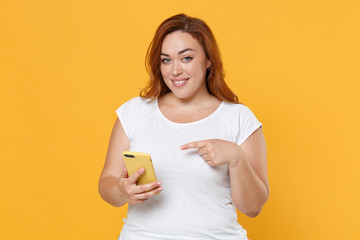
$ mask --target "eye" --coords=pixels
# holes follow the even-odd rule
[[[188,56],[186,57],[184,57],[183,60],[184,62],[188,62],[192,60],[193,58]]]
[[[171,62],[171,59],[167,58],[163,58],[162,60],[161,58],[161,62],[165,64],[167,64]]]

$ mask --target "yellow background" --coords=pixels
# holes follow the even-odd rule
[[[359,1],[298,0],[294,1],[266,0],[253,1],[177,0],[168,1],[74,0],[44,0],[32,1],[0,0],[0,90],[1,110],[0,193],[1,239],[117,239],[127,208],[114,208],[103,201],[97,191],[97,182],[104,160],[111,129],[116,118],[115,109],[129,99],[137,95],[148,79],[144,66],[145,52],[157,27],[165,18],[181,12],[204,19],[211,27],[218,41],[222,53],[229,85],[238,94],[240,101],[250,107],[263,124],[268,148],[268,164],[271,189],[270,199],[259,216],[251,220],[239,212],[239,221],[248,231],[249,239],[360,239],[360,213],[359,94],[360,66]]]

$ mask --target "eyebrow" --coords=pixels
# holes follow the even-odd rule
[[[178,54],[179,55],[187,51],[195,51],[195,50],[190,48],[186,48],[186,49],[179,51]],[[169,57],[170,55],[163,53],[159,54],[165,56]]]

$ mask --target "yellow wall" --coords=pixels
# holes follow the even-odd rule
[[[184,12],[204,19],[212,28],[222,51],[228,83],[243,102],[251,108],[263,124],[268,147],[269,176],[271,187],[271,196],[263,211],[258,217],[251,219],[239,213],[239,221],[246,228],[250,239],[360,239],[360,195],[359,112],[360,104],[359,91],[360,69],[359,1],[320,1],[314,0],[282,1],[278,0],[242,1],[189,0],[151,1],[92,0],[32,1],[0,0],[0,102],[1,112],[0,191],[1,239],[117,239],[126,208],[114,208],[106,204],[97,194],[97,182],[103,163],[112,126],[116,118],[115,109],[127,100],[137,95],[147,79],[144,63],[145,52],[156,28],[162,20],[177,13]]]

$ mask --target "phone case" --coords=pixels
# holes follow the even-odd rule
[[[136,171],[141,168],[145,168],[145,173],[141,175],[138,179],[136,183],[137,185],[141,185],[154,182],[156,179],[155,173],[150,155],[146,153],[133,152],[129,151],[124,151],[123,154],[124,160],[128,173],[129,176],[133,174]]]

